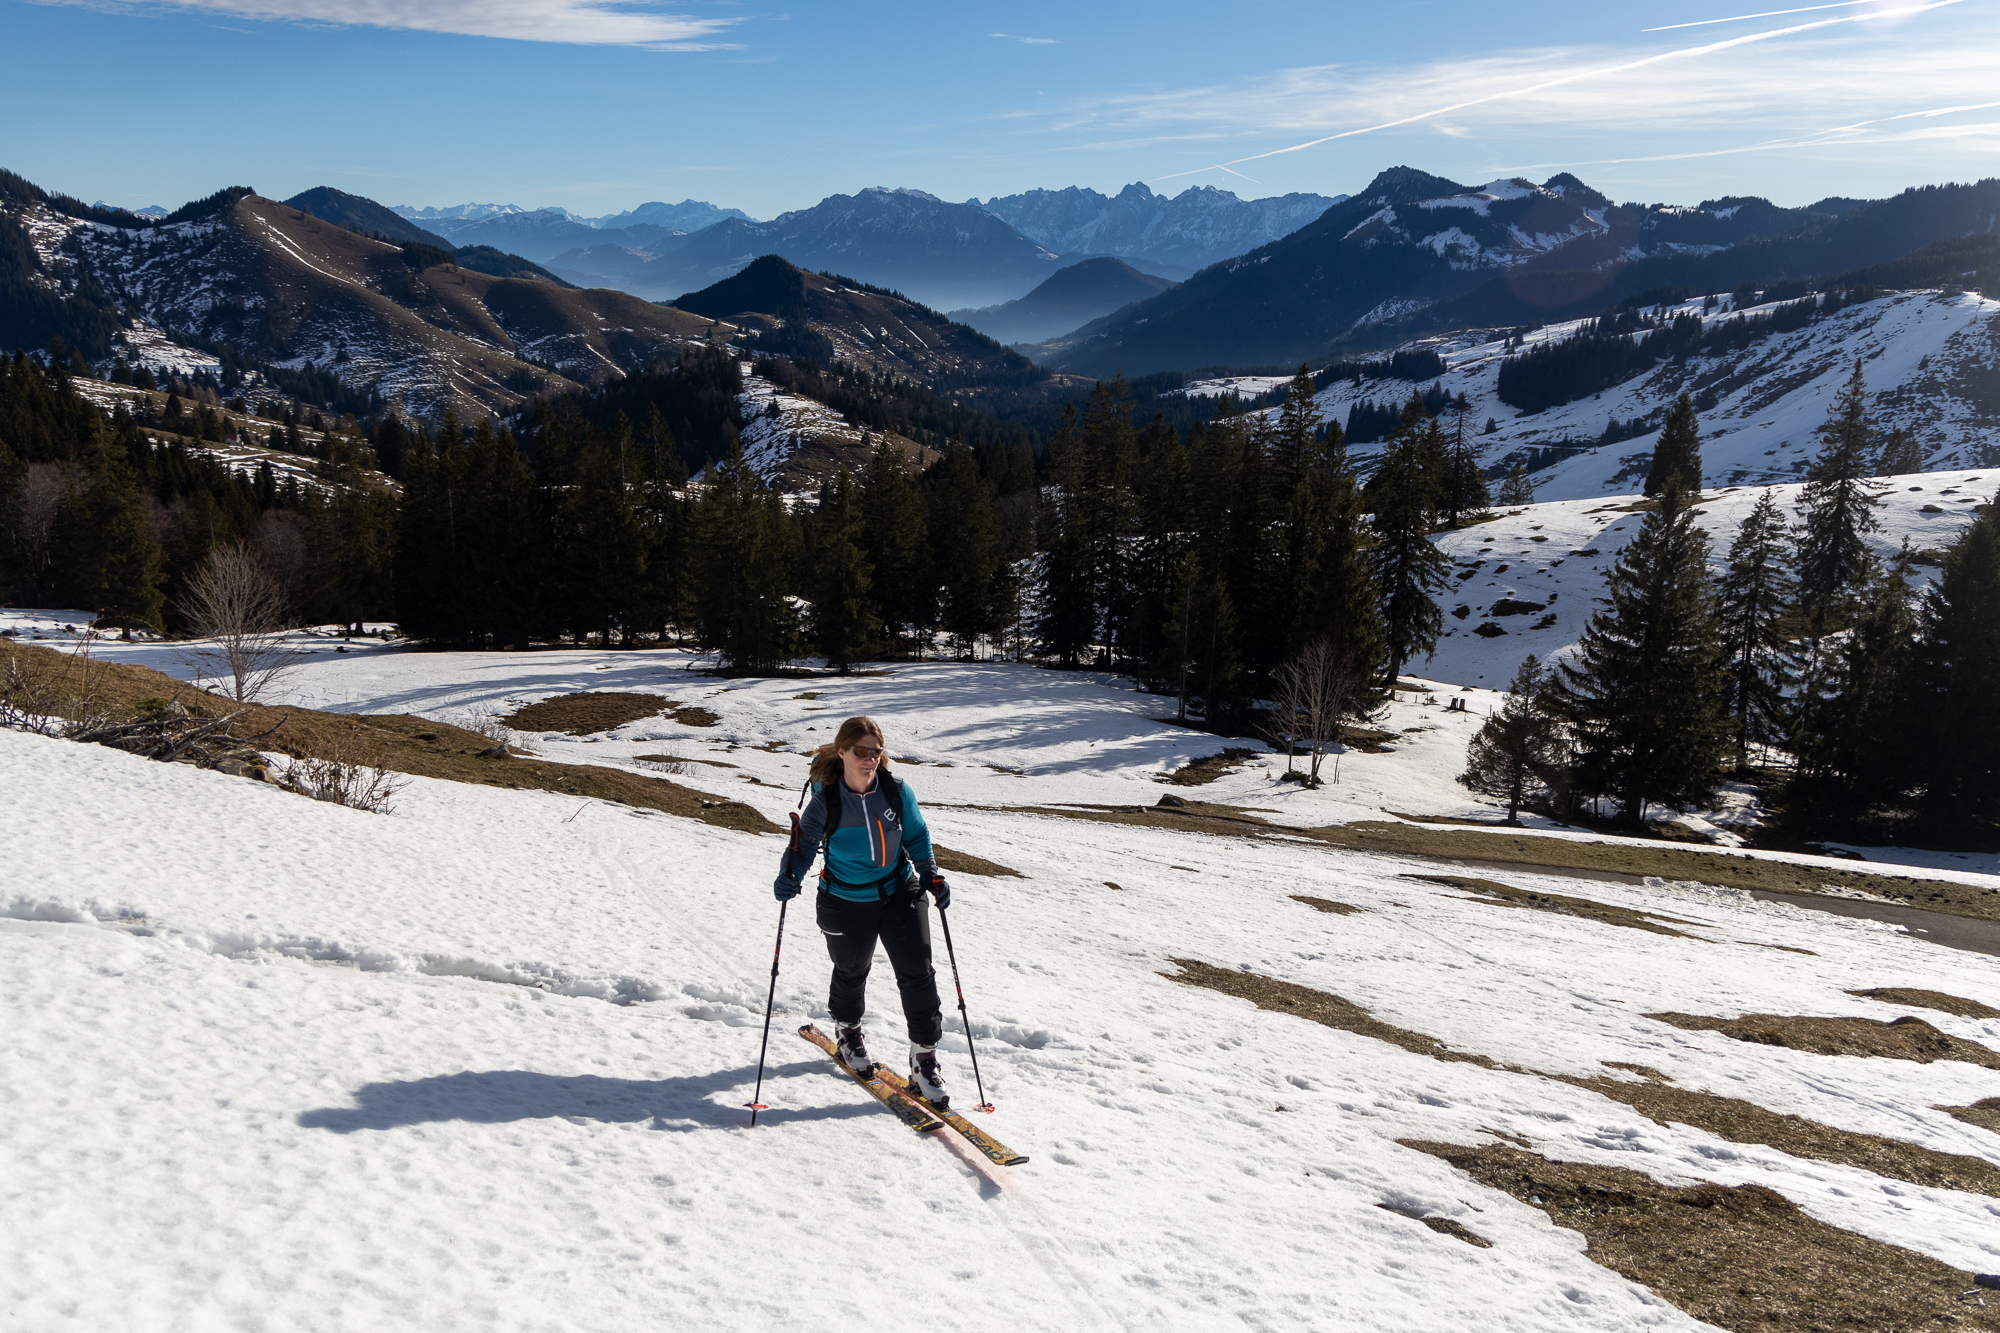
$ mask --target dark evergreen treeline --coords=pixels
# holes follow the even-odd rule
[[[179,603],[186,584],[222,545],[251,548],[303,622],[356,624],[388,615],[388,540],[393,519],[393,498],[361,481],[375,461],[366,441],[352,431],[330,431],[306,485],[295,474],[281,481],[268,463],[245,475],[189,450],[205,436],[220,439],[219,416],[205,402],[185,413],[174,396],[159,416],[135,417],[121,407],[109,417],[77,393],[65,368],[44,368],[19,354],[0,363],[0,585],[13,603],[95,610],[106,628],[183,629]]]
[[[1736,307],[1783,302],[1774,309],[1755,316],[1740,314],[1705,328],[1703,318],[1691,313],[1676,314],[1671,321],[1645,313],[1646,307],[1628,303],[1589,322],[1571,337],[1504,359],[1496,384],[1499,398],[1529,414],[1597,393],[1642,374],[1668,359],[1680,364],[1696,354],[1724,355],[1773,335],[1795,331],[1859,302],[1875,299],[1880,293],[1872,287],[1854,286],[1821,294],[1808,293],[1805,282],[1791,282],[1764,288],[1749,283],[1732,294]],[[1663,304],[1677,289],[1661,289],[1641,295],[1660,295]]]

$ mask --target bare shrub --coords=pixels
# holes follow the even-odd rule
[[[192,579],[178,607],[202,641],[181,654],[197,681],[210,680],[239,703],[255,702],[277,684],[300,662],[302,655],[283,641],[286,602],[282,587],[243,545],[219,547],[203,570]]]
[[[1306,746],[1310,767],[1303,780],[1308,787],[1322,786],[1321,765],[1326,754],[1336,755],[1333,779],[1337,784],[1340,730],[1343,720],[1354,714],[1366,673],[1348,654],[1341,653],[1325,638],[1308,645],[1274,672],[1274,694],[1278,707],[1272,730],[1286,745],[1289,775],[1293,772],[1292,759],[1299,744]]]
[[[408,780],[388,771],[331,759],[293,759],[277,782],[281,788],[319,800],[375,813],[393,814],[392,799],[408,785]]]
[[[88,639],[60,658],[22,653],[8,653],[4,681],[0,683],[0,726],[56,737],[70,737],[99,728],[109,720],[108,707],[97,690],[99,666],[90,655]]]
[[[652,771],[668,773],[679,776],[693,776],[695,765],[684,756],[677,753],[659,753],[637,756],[636,761]]]

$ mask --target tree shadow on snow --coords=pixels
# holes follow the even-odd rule
[[[627,1124],[649,1122],[652,1129],[682,1132],[740,1127],[748,1118],[736,1098],[747,1100],[756,1075],[753,1065],[705,1075],[650,1080],[547,1074],[523,1070],[468,1071],[405,1081],[368,1083],[354,1093],[355,1106],[315,1108],[298,1115],[299,1126],[348,1133],[453,1121],[486,1124],[557,1118]],[[759,1115],[759,1124],[852,1118],[881,1111],[870,1102],[851,1105],[791,1108],[776,1104]],[[771,1102],[777,1082],[793,1074],[825,1072],[823,1062],[805,1060],[765,1068],[765,1098]],[[717,1093],[732,1094],[716,1101]]]

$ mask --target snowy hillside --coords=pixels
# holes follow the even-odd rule
[[[749,363],[743,362],[743,389],[736,400],[745,423],[739,437],[745,461],[760,478],[787,495],[813,494],[843,466],[857,477],[865,467],[874,441],[884,433],[853,425],[844,415],[812,398],[784,391],[761,376],[749,373]],[[890,431],[889,436],[918,469],[936,460],[940,455]]]
[[[1528,910],[1421,876],[1435,865],[1290,841],[1140,828],[1020,809],[1067,801],[1151,801],[1161,772],[1218,743],[1155,720],[1161,702],[1082,674],[942,663],[817,684],[691,677],[671,652],[448,655],[359,646],[310,657],[290,695],[301,704],[452,718],[580,689],[657,691],[714,713],[712,727],[655,718],[591,736],[522,736],[548,758],[638,766],[665,752],[687,760],[686,783],[785,817],[809,747],[851,711],[880,716],[942,844],[1016,871],[1017,877],[958,875],[951,919],[995,1134],[1032,1160],[1002,1171],[953,1140],[913,1136],[790,1031],[825,1014],[826,964],[810,923],[789,912],[760,1125],[746,1128],[777,911],[768,890],[782,840],[564,796],[415,779],[386,817],[315,803],[258,783],[0,731],[0,788],[9,792],[10,876],[0,895],[0,1066],[9,1070],[0,1145],[10,1224],[0,1235],[0,1302],[13,1326],[602,1329],[743,1323],[805,1329],[852,1328],[855,1308],[820,1272],[872,1295],[880,1329],[1248,1328],[1686,1330],[1712,1327],[1608,1267],[1534,1195],[1486,1185],[1406,1141],[1519,1145],[1556,1162],[1643,1172],[1668,1186],[1761,1184],[1873,1256],[1882,1242],[1951,1266],[1952,1297],[2000,1265],[1992,1195],[1902,1179],[1897,1161],[1815,1160],[1626,1104],[1648,1087],[1806,1118],[1841,1143],[1885,1143],[1992,1172],[2000,1139],[1937,1109],[1996,1095],[2000,1074],[1973,1064],[1824,1056],[1681,1029],[1645,1014],[1809,1014],[1883,1020],[1914,1011],[1848,992],[1917,986],[2000,1006],[1990,960],[1881,927],[1690,886],[1637,887],[1481,870],[1626,917]],[[1226,984],[1338,995],[1392,1027],[1345,1031],[1217,991]],[[1268,807],[1290,799],[1261,767],[1189,795]],[[901,1052],[890,978],[878,967],[868,1034],[878,1054]],[[952,1015],[943,1049],[955,1088],[972,1100],[965,1031]],[[2000,1022],[1920,1012],[1961,1041],[2000,1043]],[[1343,786],[1405,764],[1412,751],[1348,757]],[[1394,723],[1455,717],[1405,701]],[[166,649],[104,645],[127,661]]]
[[[1434,654],[1417,669],[1425,678],[1503,688],[1528,652],[1545,658],[1574,646],[1602,596],[1604,577],[1640,525],[1639,496],[1629,495],[1545,502],[1499,512],[1494,520],[1440,535],[1436,544],[1452,559],[1454,591],[1442,595],[1446,632]],[[1892,557],[1906,538],[1920,555],[1914,574],[1918,588],[1936,577],[1936,557],[2000,491],[2000,469],[1928,473],[1887,479],[1877,516],[1882,528],[1869,539],[1880,556]],[[1719,571],[1738,528],[1767,488],[1746,486],[1705,491],[1697,510],[1699,524],[1709,534],[1711,566]],[[1786,513],[1796,516],[1803,483],[1768,487]]]
[[[1492,420],[1495,432],[1479,436],[1480,459],[1493,468],[1515,453],[1571,443],[1589,446],[1533,474],[1538,499],[1597,498],[1632,489],[1643,479],[1666,410],[1683,390],[1698,395],[1705,480],[1710,486],[1771,484],[1799,479],[1820,447],[1814,433],[1858,358],[1871,396],[1871,410],[1882,431],[1904,427],[1916,434],[1931,470],[2000,467],[2000,387],[1992,378],[2000,357],[2000,301],[1968,293],[1911,290],[1852,305],[1794,332],[1774,334],[1727,354],[1673,361],[1593,396],[1527,415],[1500,401],[1496,384],[1505,358],[1574,336],[1587,321],[1553,324],[1526,334],[1524,344],[1509,351],[1507,330],[1477,330],[1406,345],[1438,351],[1448,368],[1441,380],[1417,385],[1397,380],[1336,381],[1315,399],[1323,418],[1345,424],[1356,400],[1398,407],[1416,389],[1440,383],[1448,394],[1469,398],[1473,430]],[[1249,397],[1275,386],[1272,376],[1206,381],[1186,391],[1213,394],[1226,387]],[[1627,422],[1645,417],[1653,429],[1615,444],[1595,445],[1610,420]],[[1731,311],[1726,295],[1704,325],[1769,313],[1776,304]],[[1381,445],[1356,444],[1349,453],[1365,472]],[[1702,312],[1697,298],[1662,313]]]

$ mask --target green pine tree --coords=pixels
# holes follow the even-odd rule
[[[975,657],[979,640],[997,635],[1000,630],[1003,558],[991,496],[972,450],[961,441],[950,443],[943,461],[928,474],[927,526],[934,543],[932,558],[941,594],[941,624],[962,657]]]
[[[1508,823],[1518,827],[1520,809],[1548,802],[1566,787],[1568,750],[1562,717],[1550,703],[1551,676],[1533,654],[1528,655],[1515,675],[1500,711],[1485,722],[1469,744],[1466,769],[1457,781],[1474,791],[1506,802]]]
[[[1938,581],[1922,602],[1918,697],[1924,722],[1926,779],[1922,799],[1923,811],[1933,826],[1960,834],[1977,827],[1990,840],[1993,822],[2000,817],[2000,524],[1994,512],[2000,505],[1990,505],[1947,551]]]
[[[1642,823],[1648,803],[1693,804],[1710,800],[1720,779],[1720,762],[1727,734],[1726,693],[1714,596],[1706,566],[1708,541],[1694,518],[1685,492],[1666,491],[1606,578],[1609,606],[1592,614],[1573,660],[1557,666],[1561,706],[1572,726],[1579,759],[1578,781],[1588,790],[1616,798],[1629,822]]]
[[[1535,503],[1533,483],[1524,461],[1517,459],[1512,465],[1503,481],[1497,503],[1503,506],[1525,506]]]
[[[1698,419],[1690,394],[1682,392],[1668,413],[1655,446],[1652,461],[1643,492],[1648,497],[1659,496],[1671,484],[1678,484],[1682,489],[1698,493],[1703,480]]]
[[[869,565],[858,541],[862,534],[861,512],[852,479],[844,466],[824,493],[817,520],[817,534],[812,563],[814,593],[811,626],[813,646],[828,665],[845,675],[853,663],[864,659],[874,647],[881,620],[871,594]]]
[[[1788,638],[1784,630],[1797,586],[1788,565],[1788,527],[1772,493],[1765,491],[1731,543],[1718,601],[1719,623],[1729,680],[1729,701],[1737,768],[1746,768],[1751,743],[1773,744],[1781,737],[1785,707],[1783,666]]]
[[[1387,681],[1391,686],[1412,658],[1431,652],[1442,630],[1442,613],[1435,597],[1447,586],[1448,560],[1429,538],[1436,526],[1436,477],[1424,467],[1441,433],[1435,420],[1424,413],[1420,401],[1413,396],[1412,407],[1390,438],[1377,471],[1368,483],[1368,503],[1372,506],[1374,544],[1370,553],[1375,584],[1379,592],[1387,655]]]
[[[1482,513],[1491,505],[1492,499],[1485,471],[1479,464],[1475,438],[1469,427],[1471,406],[1468,397],[1461,392],[1451,409],[1450,441],[1440,509],[1446,526],[1456,529],[1468,518]]]
[[[909,461],[887,434],[877,436],[869,456],[860,503],[863,522],[862,546],[874,572],[875,595],[886,627],[896,640],[912,644],[921,659],[938,615],[937,580],[930,532],[926,523],[923,498],[911,476]]]
[[[1801,501],[1803,521],[1796,563],[1801,603],[1815,641],[1846,624],[1853,595],[1873,579],[1877,563],[1866,537],[1880,528],[1873,509],[1880,504],[1879,487],[1869,484],[1868,458],[1872,424],[1868,412],[1860,359],[1819,430],[1823,450],[1810,468]]]
[[[702,644],[718,655],[726,671],[769,671],[798,656],[797,622],[787,594],[790,537],[781,500],[768,490],[743,458],[740,444],[707,471],[693,517],[692,608]]]
[[[1885,442],[1876,472],[1883,477],[1921,473],[1926,469],[1923,448],[1913,433],[1903,428],[1895,428]]]

